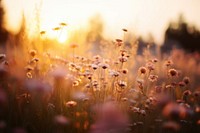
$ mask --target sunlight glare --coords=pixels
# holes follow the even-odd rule
[[[58,42],[62,44],[66,44],[64,43],[66,42],[68,38],[68,34],[66,30],[65,32],[62,32],[58,38]]]

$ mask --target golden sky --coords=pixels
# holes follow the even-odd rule
[[[36,9],[40,9],[40,20],[41,24],[40,26],[42,30],[49,30],[56,26],[59,22],[65,22],[69,24],[72,28],[77,28],[83,26],[91,16],[97,13],[101,14],[104,20],[106,29],[105,34],[111,37],[116,38],[119,36],[118,32],[123,28],[129,29],[137,34],[142,34],[140,35],[147,36],[150,32],[155,36],[155,40],[159,43],[162,43],[163,35],[169,21],[172,20],[176,21],[181,12],[185,17],[188,22],[193,23],[200,28],[200,18],[198,14],[200,11],[200,0],[3,0],[7,13],[7,29],[14,31],[19,27],[19,23],[21,19],[21,14],[23,10],[28,20],[29,25],[34,25],[33,21],[37,18],[35,18]]]

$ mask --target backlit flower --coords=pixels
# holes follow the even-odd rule
[[[169,76],[174,77],[178,75],[178,74],[177,70],[173,69],[169,69],[168,74]]]
[[[73,101],[68,101],[66,104],[67,107],[75,107],[77,104],[77,102]]]

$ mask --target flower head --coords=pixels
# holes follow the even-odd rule
[[[174,77],[178,75],[178,73],[176,69],[169,69],[168,74],[169,76]]]
[[[68,101],[66,104],[67,107],[72,108],[70,107],[75,107],[77,104],[77,102],[73,101]]]

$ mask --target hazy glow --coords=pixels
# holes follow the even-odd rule
[[[16,30],[21,17],[20,14],[23,9],[29,21],[28,23],[34,27],[35,27],[34,19],[35,21],[35,11],[36,7],[41,7],[40,22],[40,29],[52,32],[52,28],[56,27],[60,22],[65,22],[69,24],[68,30],[72,30],[80,27],[85,25],[89,17],[97,13],[101,14],[104,20],[106,29],[106,35],[116,38],[120,36],[118,32],[123,28],[127,28],[133,31],[137,34],[141,34],[146,37],[150,32],[155,36],[155,40],[160,43],[162,41],[165,28],[170,20],[176,20],[178,15],[181,13],[183,13],[185,17],[189,22],[193,23],[200,28],[200,17],[197,16],[200,11],[200,0],[42,0],[4,0],[8,12],[7,15],[8,20],[7,22],[7,26],[9,29]],[[50,33],[51,35],[54,33]]]

